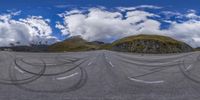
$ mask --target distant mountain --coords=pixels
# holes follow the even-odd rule
[[[59,42],[56,43],[49,46],[48,49],[50,51],[82,51],[95,50],[99,49],[99,45],[95,44],[96,43],[89,42],[85,40],[80,36],[74,36],[72,37],[71,37],[63,41]]]
[[[73,36],[63,41],[64,42],[69,42],[82,43],[86,43],[87,41],[83,39],[80,35],[76,35],[78,36]]]
[[[99,41],[91,41],[93,42],[88,42],[89,44],[98,45],[104,45],[106,43]]]
[[[196,51],[200,51],[200,47],[196,47],[195,50]]]
[[[24,46],[26,45],[22,46],[24,45],[21,46],[17,45],[19,46],[14,46],[4,47],[0,47],[0,50],[11,51],[26,52],[47,52],[48,50],[48,45],[36,45]]]
[[[112,50],[128,52],[145,53],[174,53],[189,52],[193,50],[194,49],[187,44],[183,42],[179,41],[176,40],[169,37],[157,35],[146,35],[142,34],[144,35],[131,36],[120,39],[112,43]]]
[[[80,36],[74,36],[69,38],[65,40],[54,44],[49,46],[48,49],[48,51],[53,51],[57,52],[66,51],[80,51],[99,50],[103,50],[101,49],[107,50],[111,50],[127,52],[144,53],[175,53],[188,52],[193,51],[193,48],[191,47],[187,44],[183,42],[179,41],[176,40],[169,37],[157,35],[139,35],[135,36],[131,36],[127,37],[117,40],[111,44],[98,41],[89,42],[85,40]]]

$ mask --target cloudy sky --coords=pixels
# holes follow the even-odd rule
[[[51,44],[57,41],[63,40],[71,36],[81,35],[85,39],[89,41],[95,41],[95,40],[107,42],[111,42],[117,39],[128,36],[132,35],[143,34],[158,34],[172,37],[179,40],[183,41],[189,44],[194,47],[200,46],[200,0],[183,0],[185,1],[177,0],[12,0],[0,0],[0,46],[9,46],[10,43],[14,43],[17,45],[29,45],[33,43],[46,43]]]

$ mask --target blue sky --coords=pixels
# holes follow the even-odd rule
[[[198,8],[200,1],[196,0],[184,0],[184,2],[180,2],[180,0],[172,0],[174,1],[166,0],[108,0],[110,1],[106,0],[11,0],[13,1],[7,0],[1,0],[1,7],[10,8],[19,8],[30,7],[43,6],[50,7],[48,6],[63,5],[67,5],[84,6],[95,6],[100,5],[108,7],[124,6],[128,6],[145,5],[149,5],[166,6],[172,6],[180,8],[194,8],[194,7]]]
[[[138,34],[138,31],[132,30],[130,32],[125,32],[125,30],[120,29],[116,32],[112,31],[117,27],[109,27],[113,25],[112,24],[107,28],[103,27],[105,23],[96,22],[92,24],[86,21],[79,21],[86,27],[78,26],[80,25],[73,26],[74,24],[79,22],[74,22],[73,18],[81,18],[73,15],[74,14],[68,15],[66,14],[73,10],[76,10],[75,14],[80,14],[76,12],[79,11],[80,11],[82,15],[86,17],[93,13],[99,12],[97,13],[99,14],[107,12],[110,14],[118,12],[122,15],[121,20],[114,20],[113,24],[118,21],[123,24],[118,25],[126,26],[127,22],[124,20],[130,11],[144,11],[142,12],[135,12],[133,13],[144,14],[144,16],[135,16],[143,19],[137,20],[140,22],[134,23],[135,25],[130,27],[140,27],[136,25],[141,24],[145,27],[144,32],[146,32],[148,26],[151,22],[155,24],[159,24],[159,29],[155,31],[154,30],[155,34],[162,34],[176,38],[184,41],[194,46],[199,46],[200,40],[198,32],[191,36],[185,33],[184,33],[194,29],[188,28],[189,27],[198,27],[198,23],[200,16],[198,19],[200,7],[199,8],[200,1],[196,0],[186,0],[182,1],[178,0],[118,0],[11,0],[0,0],[0,15],[5,16],[11,14],[12,17],[7,19],[16,21],[17,23],[29,25],[27,29],[15,30],[12,25],[6,24],[6,21],[2,21],[2,25],[4,24],[8,25],[6,32],[12,31],[17,32],[14,34],[22,34],[17,31],[24,32],[29,28],[35,28],[28,31],[33,33],[30,34],[39,34],[37,37],[41,36],[42,29],[44,34],[50,34],[58,40],[62,40],[70,36],[77,35],[82,35],[86,39],[90,41],[96,40],[108,42],[111,42],[119,38],[124,37],[130,35]],[[38,19],[41,22],[47,19],[51,21],[47,22],[47,27],[43,27],[39,30],[36,30],[34,24],[35,26]],[[183,32],[181,31],[173,31],[180,27],[183,26],[187,26],[188,29]],[[20,39],[12,36],[5,41],[20,41]],[[27,41],[31,41],[30,36],[32,35],[26,35],[25,32],[23,37],[28,37]],[[0,34],[2,37],[2,39],[0,35],[0,40],[4,41],[3,40],[3,34],[0,27]],[[132,8],[135,7],[136,9],[122,11],[122,9]],[[46,32],[48,25],[51,29],[51,31]],[[91,33],[87,30],[92,30],[92,32],[96,32],[95,35]],[[21,13],[12,15],[11,13],[15,13],[16,11]],[[91,10],[92,8],[96,8],[100,10]],[[98,19],[105,21],[104,17]],[[43,18],[35,17],[30,17],[33,16],[40,16]],[[164,32],[168,32],[171,34],[164,34]],[[89,17],[82,20],[89,20]],[[55,41],[56,39],[50,39],[51,41]],[[25,19],[24,21],[20,21],[20,19]],[[7,45],[5,42],[2,46]],[[103,37],[101,32],[104,32]],[[120,35],[116,33],[121,32]],[[152,8],[156,6],[158,8]],[[147,15],[149,14],[155,14],[153,15]],[[190,15],[192,17],[186,17]],[[92,19],[95,16],[91,16]],[[59,25],[61,27],[55,27]],[[92,27],[96,25],[98,27]],[[103,30],[97,30],[101,28]],[[36,27],[38,29],[41,27]],[[126,35],[121,35],[123,33]],[[190,39],[185,39],[187,37]],[[39,39],[44,39],[43,37]],[[147,23],[143,22],[147,21]],[[161,30],[165,30],[161,32]],[[180,35],[183,33],[184,35]],[[133,32],[132,34],[129,33]],[[108,25],[108,23],[105,24]],[[83,32],[89,32],[87,33]]]

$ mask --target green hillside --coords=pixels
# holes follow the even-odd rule
[[[113,50],[120,51],[130,52],[143,53],[172,53],[187,52],[192,51],[192,47],[191,47],[185,43],[180,41],[178,41],[169,37],[165,36],[155,35],[146,35],[142,34],[142,35],[131,36],[120,39],[114,42],[113,41],[112,48]]]
[[[61,42],[58,42],[54,44],[49,46],[48,49],[50,51],[54,51],[58,52],[61,51],[59,52],[64,51],[82,51],[95,50],[99,48],[97,45],[92,45],[94,44],[89,43],[85,40],[83,39],[79,36],[75,36],[73,37],[72,37]]]
[[[200,47],[196,47],[195,50],[196,51],[200,51]]]
[[[166,36],[154,35],[146,35],[142,34],[142,35],[131,36],[127,37],[117,40],[110,44],[109,43],[105,44],[104,42],[97,41],[89,42],[85,40],[79,36],[75,36],[67,39],[61,42],[56,43],[48,47],[48,51],[57,52],[70,51],[80,51],[99,50],[111,50],[127,52],[144,53],[174,53],[189,52],[193,50],[193,48],[189,46],[189,45],[185,43]]]

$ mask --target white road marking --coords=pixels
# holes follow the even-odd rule
[[[114,66],[110,60],[109,64],[113,67],[114,67]]]
[[[163,80],[159,81],[146,81],[137,79],[130,77],[128,77],[130,80],[142,83],[150,84],[154,84],[163,83],[164,81]]]
[[[62,77],[55,78],[58,80],[62,80],[72,77],[79,74],[78,73],[77,71],[76,73],[74,73],[70,75]]]
[[[15,65],[15,69],[19,71],[20,73],[24,73],[24,71],[23,71],[17,67]]]
[[[192,68],[192,64],[190,65],[186,68],[186,72],[187,71]]]
[[[88,66],[92,64],[92,61],[96,59],[96,57],[94,57],[91,61],[89,64],[88,62]]]
[[[87,64],[89,65],[88,66],[92,64],[92,62],[91,62]]]

